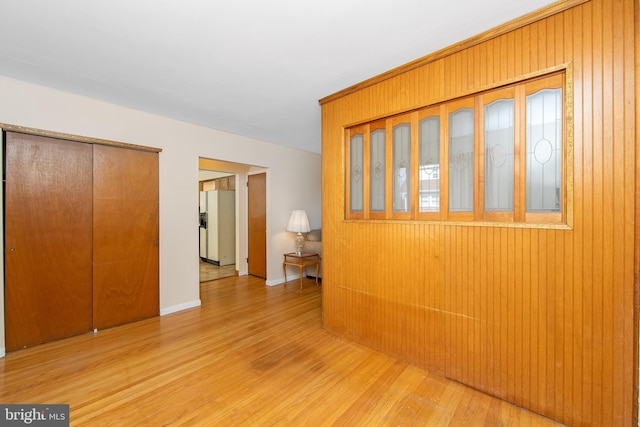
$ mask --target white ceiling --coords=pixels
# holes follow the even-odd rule
[[[134,0],[0,0],[0,75],[26,81],[205,126],[319,153],[321,144],[319,99],[554,2],[549,0],[446,0]]]

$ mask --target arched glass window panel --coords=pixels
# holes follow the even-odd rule
[[[440,208],[440,119],[437,115],[423,119],[419,123],[419,212],[439,212]]]
[[[562,89],[544,89],[526,97],[526,200],[527,212],[560,212],[562,165]]]
[[[392,196],[394,212],[409,212],[411,207],[410,197],[411,193],[410,179],[411,175],[410,169],[411,161],[411,128],[410,124],[399,124],[393,128],[393,189]]]
[[[513,212],[514,204],[514,99],[499,99],[485,106],[485,124],[484,147],[485,151],[484,164],[485,162],[484,201],[485,211],[492,212]]]
[[[386,158],[385,152],[386,148],[386,131],[383,129],[378,129],[370,133],[370,212],[384,212],[385,208],[385,202]]]
[[[364,159],[364,138],[362,134],[357,134],[350,137],[350,212],[363,212],[364,188],[363,175],[364,171],[363,167]]]
[[[472,212],[474,201],[474,108],[463,108],[449,114],[449,210],[452,212]]]

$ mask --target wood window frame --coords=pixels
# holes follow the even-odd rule
[[[523,223],[536,224],[542,223],[549,224],[559,224],[567,222],[567,192],[569,191],[567,187],[567,168],[568,164],[567,157],[568,149],[567,126],[567,104],[566,75],[563,73],[556,73],[556,74],[542,77],[522,83],[523,109],[520,122],[522,127],[520,135],[522,152],[520,161],[522,169],[521,196]],[[560,152],[562,157],[560,161],[561,165],[561,183],[559,187],[559,212],[535,213],[526,211],[526,118],[525,113],[526,100],[526,96],[530,95],[545,89],[558,89],[562,89],[562,98],[561,103],[563,110],[563,116],[561,133],[562,137],[561,141],[562,147]]]
[[[446,154],[443,146],[445,143],[445,133],[444,128],[445,122],[443,119],[445,112],[445,104],[429,107],[422,109],[417,112],[416,123],[416,153],[414,157],[416,158],[416,166],[414,169],[414,180],[415,184],[414,193],[414,198],[416,201],[416,208],[415,217],[420,220],[430,221],[437,221],[446,219],[447,196],[442,192],[447,188],[443,183],[443,174],[446,174],[446,168],[444,165],[446,161]],[[438,211],[428,211],[424,212],[420,211],[420,170],[421,166],[420,162],[421,158],[420,145],[420,123],[424,120],[431,117],[438,117],[439,121],[439,158],[438,179],[439,183],[438,188],[439,202]]]
[[[348,219],[366,219],[365,213],[369,210],[367,204],[369,197],[368,187],[366,178],[368,171],[368,166],[367,162],[368,158],[369,136],[369,125],[367,124],[345,129],[345,154],[345,180],[346,184],[345,189],[345,217]],[[360,211],[351,211],[351,195],[353,190],[351,187],[351,147],[352,137],[360,134],[363,134],[363,169],[362,173],[363,185],[363,209]]]
[[[444,210],[446,219],[450,221],[457,221],[468,222],[477,220],[476,215],[479,209],[478,204],[478,181],[479,177],[478,173],[478,116],[477,112],[478,106],[478,102],[476,96],[470,96],[446,103],[445,108],[445,116],[441,118],[445,123],[445,136],[443,148],[445,152],[445,160],[444,169],[445,183],[441,182],[446,198],[446,210]],[[474,169],[472,174],[473,180],[472,198],[472,211],[451,211],[450,188],[451,177],[450,164],[450,115],[462,109],[472,109],[474,121],[473,128],[474,132],[473,149],[473,159],[471,163]]]
[[[478,96],[478,133],[477,137],[479,149],[478,150],[478,207],[476,219],[479,220],[499,222],[513,222],[521,208],[520,203],[520,196],[522,189],[519,181],[520,167],[519,148],[521,144],[518,143],[518,131],[521,126],[517,113],[519,103],[516,97],[516,86],[509,87],[484,93]],[[503,99],[513,99],[514,103],[514,125],[513,136],[514,140],[513,147],[514,154],[513,191],[513,206],[511,211],[486,211],[485,201],[486,199],[486,148],[485,141],[486,137],[485,128],[485,107],[494,102]]]
[[[366,139],[368,143],[368,148],[365,154],[365,158],[367,163],[368,171],[365,187],[368,191],[366,196],[367,202],[365,206],[365,216],[370,219],[387,219],[390,211],[387,204],[390,198],[389,195],[389,177],[388,175],[390,167],[389,158],[389,151],[388,147],[390,143],[389,140],[390,131],[388,121],[384,119],[370,123],[368,129],[368,135]],[[371,175],[371,157],[370,153],[371,147],[371,134],[378,130],[385,130],[385,135],[384,150],[385,154],[384,187],[384,201],[385,207],[383,211],[373,211],[371,208],[371,200],[370,195],[371,187],[371,183],[370,179]]]
[[[573,220],[571,199],[573,192],[572,186],[573,132],[573,108],[571,102],[573,91],[572,64],[565,64],[481,91],[404,113],[380,119],[367,123],[345,128],[345,205],[345,219],[444,221],[454,223],[478,223],[511,225],[520,227],[571,228]],[[527,212],[526,177],[526,97],[542,89],[562,89],[561,157],[560,207],[559,212]],[[496,99],[514,99],[513,196],[513,211],[485,211],[485,162],[484,107]],[[449,167],[449,114],[460,108],[474,108],[473,212],[450,212],[449,189],[450,176]],[[420,212],[420,121],[429,116],[440,116],[440,149],[439,190],[440,200],[438,212]],[[393,212],[393,127],[405,122],[411,126],[411,196],[410,209],[405,212]],[[385,159],[385,211],[370,212],[370,132],[376,129],[385,129],[386,146]],[[363,212],[350,212],[349,144],[351,136],[360,132],[364,134],[364,196]]]
[[[392,117],[388,120],[387,137],[387,191],[386,195],[387,207],[391,219],[400,220],[413,219],[416,208],[415,185],[414,176],[417,168],[416,155],[417,150],[416,137],[417,135],[415,121],[416,113],[408,113]],[[394,140],[393,131],[397,126],[408,125],[410,130],[410,146],[409,153],[410,157],[408,167],[406,174],[410,177],[409,182],[410,188],[409,195],[410,198],[407,211],[395,211],[393,206],[394,188]]]

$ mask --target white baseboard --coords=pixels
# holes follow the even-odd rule
[[[239,271],[238,274],[238,276],[247,276],[248,274],[248,272],[246,271]]]
[[[269,280],[264,283],[268,286],[274,286],[279,285],[285,283],[285,281],[284,276],[280,278],[275,280]],[[299,280],[300,279],[300,275],[298,274],[294,274],[296,275],[287,275],[287,282]]]
[[[0,358],[4,358],[6,355],[6,348],[2,347],[4,348],[0,348]]]
[[[197,300],[169,307],[160,309],[160,316],[162,316],[173,313],[181,311],[192,308],[201,306],[201,301],[202,300],[198,299]]]

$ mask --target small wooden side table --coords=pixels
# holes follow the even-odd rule
[[[287,265],[299,267],[300,275],[300,289],[302,289],[303,268],[309,266],[315,266],[316,270],[316,276],[315,278],[316,286],[318,286],[319,262],[319,254],[315,253],[306,253],[298,254],[294,252],[292,253],[284,253],[283,269],[285,278],[285,285],[286,287],[287,278],[286,267]]]

